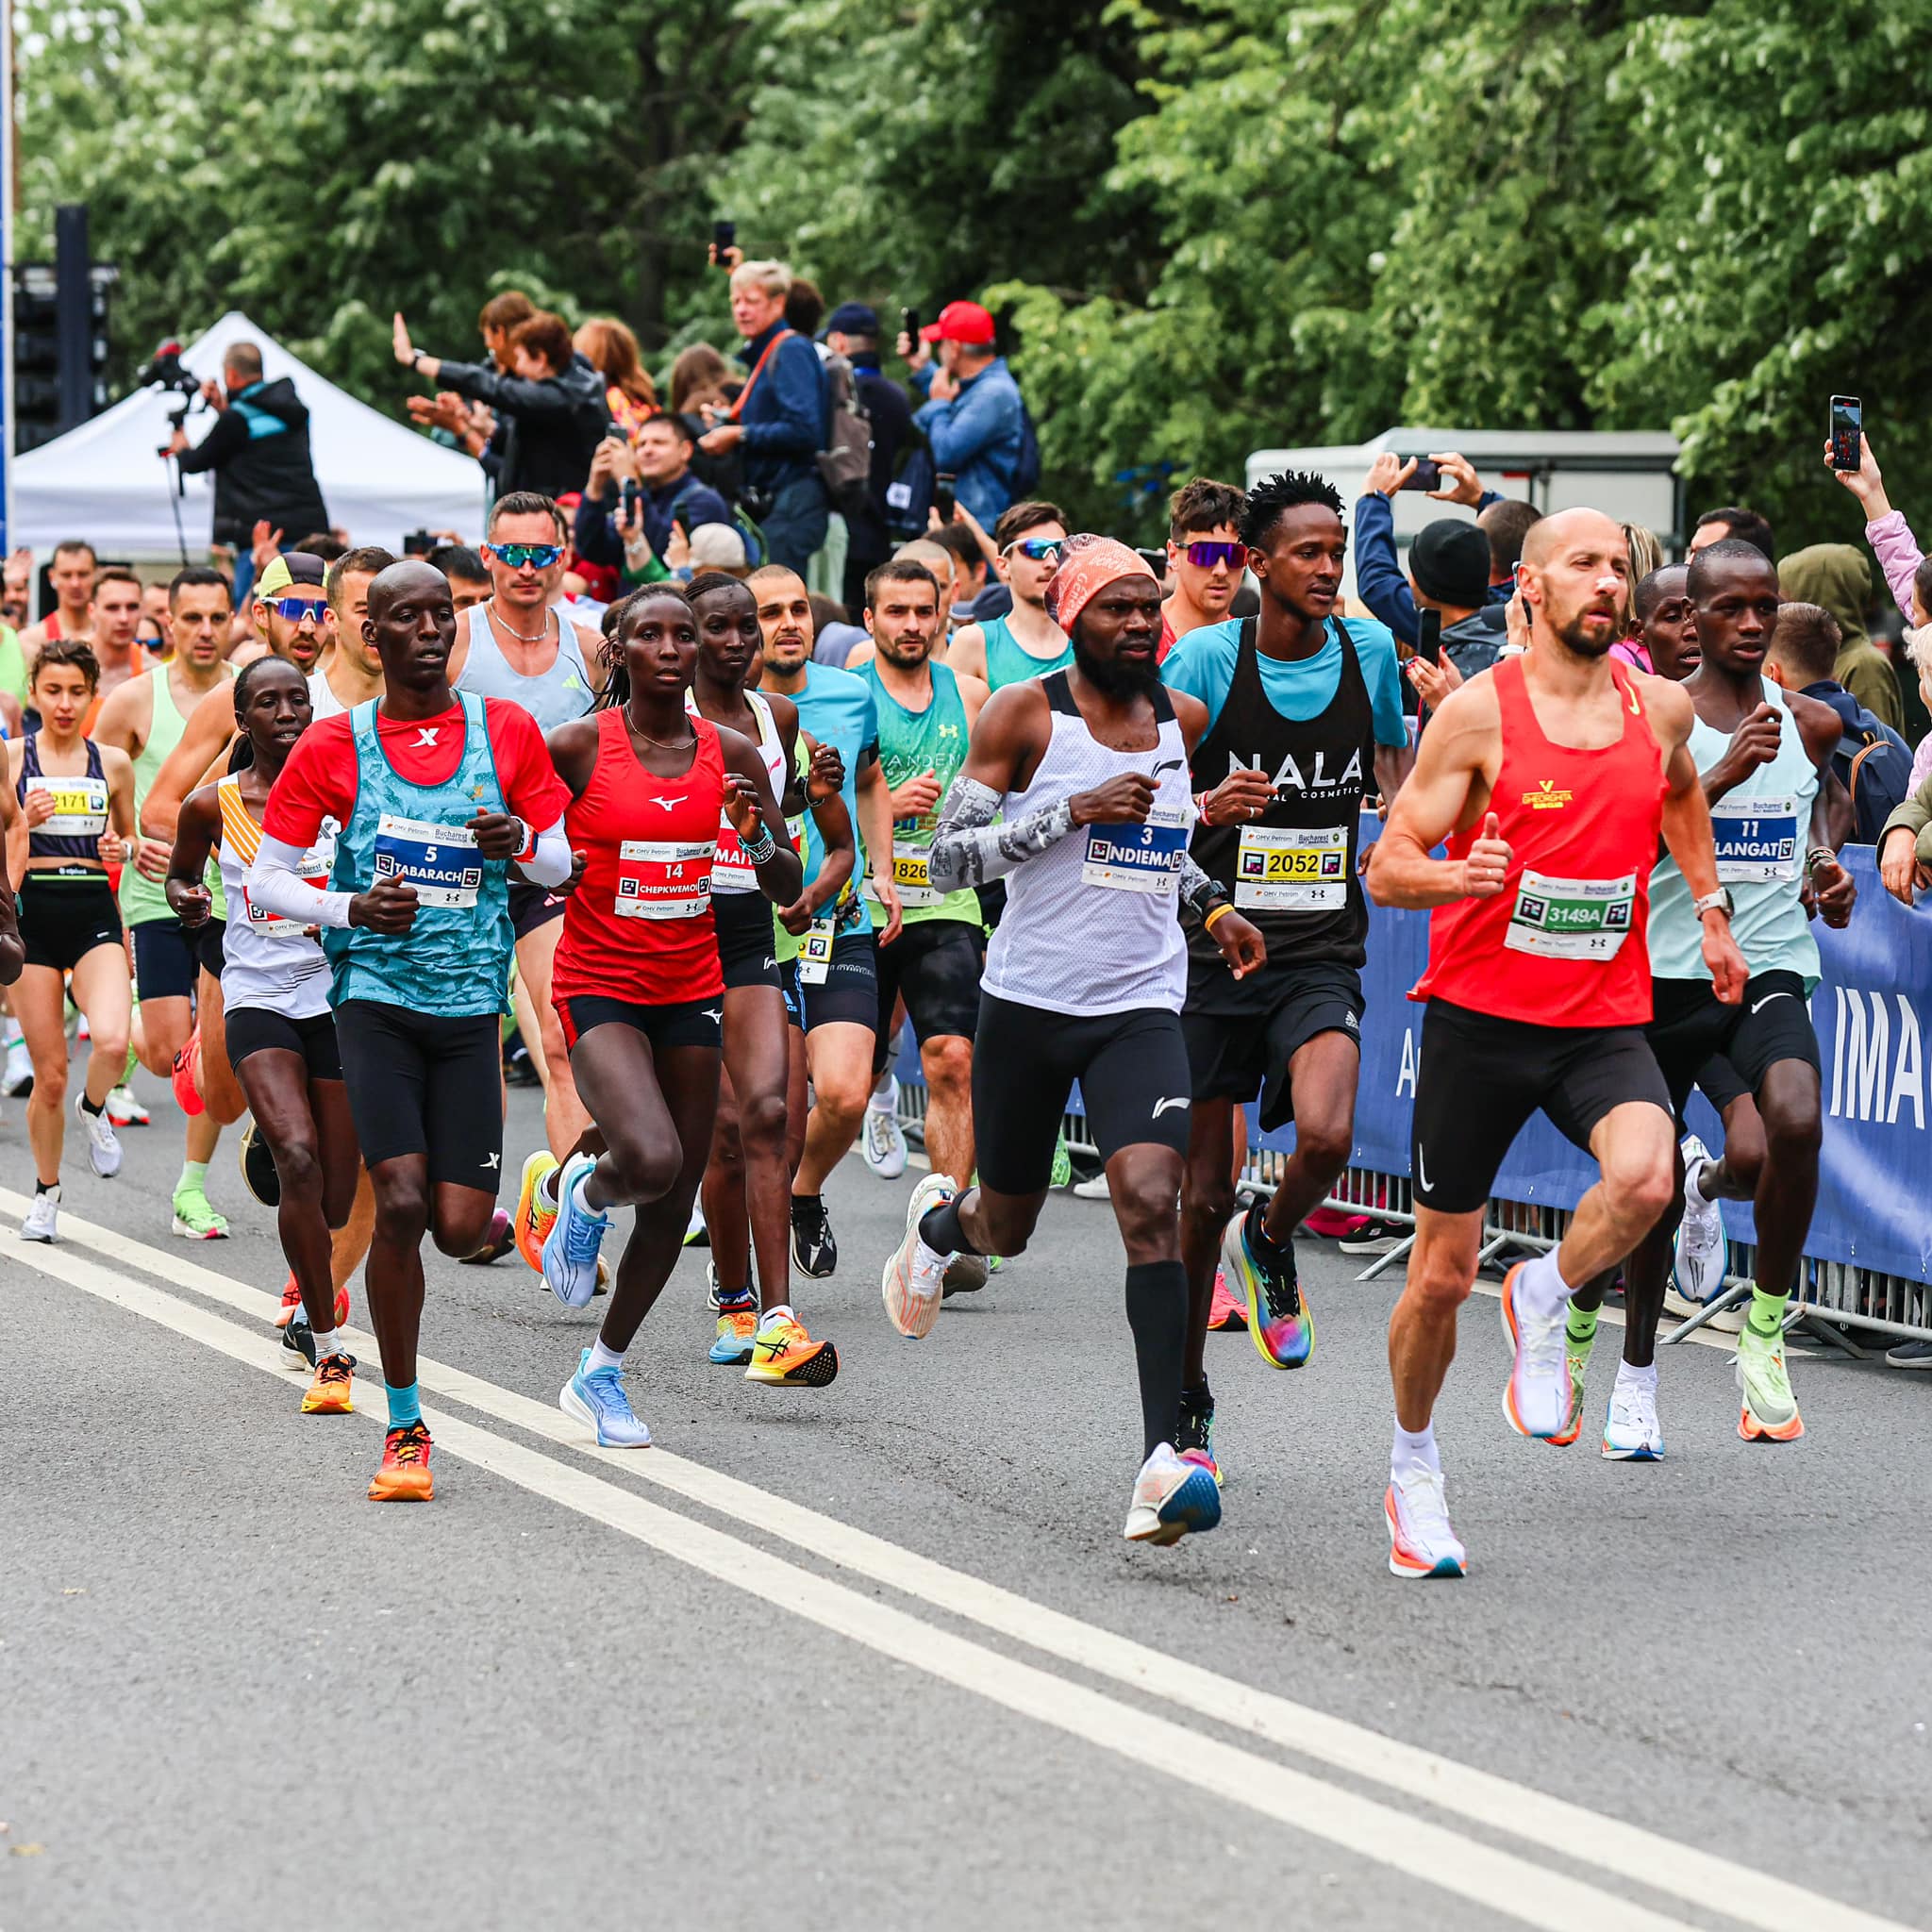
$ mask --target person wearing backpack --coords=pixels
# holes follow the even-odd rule
[[[1831,767],[1850,795],[1853,810],[1852,841],[1875,844],[1888,818],[1911,792],[1912,755],[1903,737],[1866,708],[1831,675],[1842,640],[1837,620],[1820,606],[1798,602],[1783,603],[1765,663],[1765,674],[1786,690],[1827,704],[1840,718],[1841,738]]]
[[[846,302],[832,310],[824,341],[833,357],[849,364],[853,404],[867,425],[871,441],[865,491],[841,507],[849,536],[842,590],[844,604],[853,611],[863,608],[865,582],[870,571],[891,557],[893,547],[888,496],[906,443],[912,434],[912,411],[902,386],[883,375],[879,348],[879,323],[875,310],[863,303]],[[839,405],[835,395],[835,435]]]
[[[993,316],[978,304],[959,300],[947,304],[935,323],[921,330],[919,344],[903,343],[917,386],[927,399],[911,419],[927,441],[935,473],[953,475],[955,499],[970,510],[983,528],[991,528],[1009,504],[1030,492],[1039,477],[1039,448],[1021,393],[1005,359],[996,353]]]
[[[817,459],[828,443],[829,382],[813,342],[785,324],[785,306],[793,276],[786,263],[767,260],[741,262],[731,274],[731,305],[751,375],[730,408],[705,407],[708,429],[698,445],[708,457],[736,452],[741,459],[743,483],[737,507],[762,533],[767,560],[802,574],[826,539],[830,508]]]

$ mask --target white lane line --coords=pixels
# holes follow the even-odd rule
[[[596,1461],[603,1461],[888,1587],[1081,1668],[1519,1840],[1622,1877],[1637,1872],[1648,1887],[1687,1903],[1755,1924],[1804,1924],[1809,1932],[1879,1932],[1892,1924],[1795,1884],[1222,1675],[1081,1621],[661,1448],[644,1454],[599,1449],[553,1407],[421,1357],[418,1376],[424,1388]],[[200,1291],[257,1321],[272,1315],[278,1298],[108,1229],[63,1216],[62,1229],[104,1254]],[[0,1189],[0,1209],[24,1213],[25,1198]],[[1365,1518],[1365,1546],[1377,1529]]]
[[[1689,1924],[1192,1730],[972,1642],[592,1474],[440,1410],[425,1409],[438,1448],[721,1581],[913,1669],[1156,1772],[1544,1932],[1694,1932]],[[61,1248],[15,1242],[8,1257],[288,1384],[266,1356],[261,1334]],[[364,1414],[361,1426],[374,1430],[380,1419]]]

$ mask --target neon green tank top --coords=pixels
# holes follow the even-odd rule
[[[871,683],[878,712],[880,758],[886,784],[892,789],[920,774],[930,774],[938,780],[941,801],[965,758],[969,735],[965,709],[955,674],[945,664],[929,664],[933,697],[923,711],[908,711],[888,691],[874,661],[861,666],[859,674]],[[966,888],[942,894],[929,883],[928,862],[939,807],[937,803],[921,816],[895,822],[892,834],[892,873],[906,924],[950,918],[979,925],[983,919],[976,893]],[[873,900],[875,925],[883,924],[883,909]]]

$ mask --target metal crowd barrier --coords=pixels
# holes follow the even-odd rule
[[[1860,1340],[1881,1350],[1909,1339],[1932,1340],[1932,1286],[1915,1279],[1823,1257],[1806,1256],[1786,1324],[1855,1357],[1866,1357]],[[1369,1281],[1405,1260],[1414,1240],[1414,1203],[1410,1177],[1350,1167],[1322,1205],[1335,1210],[1370,1216],[1402,1232],[1391,1249],[1374,1257],[1355,1278]],[[1490,1204],[1479,1261],[1486,1264],[1510,1247],[1539,1252],[1559,1241],[1571,1220],[1570,1209],[1496,1198]],[[1724,1286],[1717,1296],[1658,1337],[1661,1344],[1674,1343],[1736,1308],[1748,1298],[1757,1252],[1752,1244],[1731,1241]],[[1253,1136],[1237,1187],[1249,1196],[1272,1193],[1289,1156],[1284,1151],[1261,1145]],[[906,1058],[901,1060],[899,1119],[922,1140],[927,1091],[923,1083],[907,1077]],[[1098,1149],[1087,1140],[1085,1115],[1071,1111],[1063,1116],[1062,1130],[1069,1150],[1097,1160]]]

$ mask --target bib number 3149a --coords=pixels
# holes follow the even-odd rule
[[[420,907],[465,910],[475,908],[483,876],[483,862],[473,833],[466,826],[418,821],[390,812],[379,816],[374,852],[375,878],[391,877],[415,890]]]
[[[1614,958],[1631,931],[1637,880],[1634,873],[1616,879],[1568,879],[1545,876],[1525,868],[1521,877],[1505,939],[1506,948],[1548,958],[1606,962]]]

